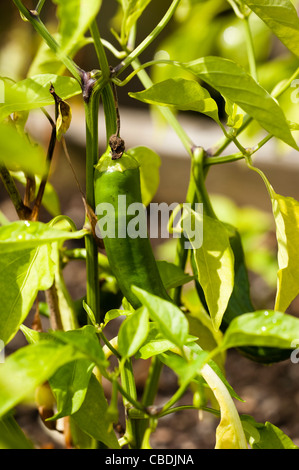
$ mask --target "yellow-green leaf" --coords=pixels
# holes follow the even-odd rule
[[[221,419],[216,431],[216,440],[215,449],[247,449],[247,444],[240,418],[232,398],[226,386],[210,366],[206,364],[202,369],[201,373],[213,392],[219,404]]]
[[[276,228],[276,234],[278,245],[278,263],[279,269],[277,275],[277,289],[275,305],[275,310],[281,311],[285,311],[290,304],[299,293],[299,255],[298,250],[299,228],[299,202],[291,197],[285,197],[275,193],[273,188],[271,194],[273,213],[275,218]]]
[[[224,314],[234,287],[234,255],[229,241],[229,237],[225,225],[219,221],[206,215],[202,217],[198,212],[191,211],[195,219],[197,228],[202,222],[203,232],[203,241],[201,246],[194,249],[195,260],[197,268],[199,282],[202,287],[215,330],[219,329]],[[188,224],[185,224],[186,231],[192,245]]]

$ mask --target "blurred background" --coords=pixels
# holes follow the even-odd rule
[[[207,177],[207,187],[219,217],[237,227],[242,236],[250,277],[253,302],[257,309],[272,308],[275,295],[277,262],[276,257],[276,242],[270,201],[264,184],[257,174],[247,169],[243,161],[234,163],[212,166]],[[140,57],[142,63],[159,57],[187,61],[208,55],[218,55],[234,60],[247,69],[248,65],[242,26],[226,0],[183,0],[175,16],[161,35]],[[299,393],[297,389],[299,366],[288,361],[272,366],[263,366],[250,361],[229,350],[227,361],[227,379],[245,401],[236,404],[241,412],[253,415],[257,421],[263,422],[267,420],[278,426],[292,438],[295,444],[299,445],[299,425],[295,411],[299,406]],[[141,145],[151,147],[161,158],[160,183],[154,202],[184,202],[189,179],[190,167],[189,156],[174,131],[168,127],[156,111],[127,95],[131,92],[144,89],[136,77],[127,86],[118,88],[122,135],[128,148]],[[0,76],[18,81],[46,70],[46,64],[35,59],[42,42],[29,23],[22,20],[12,0],[1,1],[0,29],[1,33],[0,52]],[[153,439],[153,448],[213,448],[217,420],[208,415],[200,422],[196,413],[189,411],[162,419]],[[279,81],[289,77],[298,66],[298,62],[270,32],[258,18],[252,15],[251,19],[260,83],[270,92]],[[299,199],[299,164],[298,153],[273,139],[254,156],[254,163],[263,170],[277,193]],[[56,149],[50,181],[57,195],[61,212],[70,216],[80,228],[84,221],[84,207],[71,169],[59,144]],[[83,191],[85,176],[85,124],[81,97],[69,99],[73,115],[72,124],[66,135],[66,139],[73,166]],[[215,144],[223,134],[211,119],[197,113],[185,112],[176,116],[194,143],[207,149]],[[37,441],[39,445],[64,446],[59,435],[50,434],[39,421],[35,410],[20,407],[18,420]],[[118,47],[110,28],[119,29],[120,18],[117,0],[103,0],[99,21],[101,36]],[[140,21],[141,27],[137,29],[137,44],[153,29],[170,4],[170,0],[152,0]],[[49,123],[39,111],[30,112],[26,128],[35,140],[47,147],[50,135]],[[65,273],[67,285],[75,299],[80,299],[85,293],[85,277],[84,264],[77,261],[77,269],[66,268]],[[84,70],[93,70],[99,66],[91,44],[86,46],[74,58]],[[41,16],[50,31],[55,32],[57,28],[56,6],[54,1],[46,0]],[[299,122],[298,104],[290,98],[294,88],[283,96],[281,103],[288,119]],[[176,378],[167,370],[161,380],[160,402],[164,401],[172,392],[176,384]],[[157,66],[148,70],[154,83],[175,76],[177,71],[167,66]],[[173,241],[157,241],[154,246],[157,257],[172,260],[174,252]],[[15,211],[0,183],[1,210],[9,220],[16,220]],[[256,126],[250,126],[241,139],[242,144],[250,146],[259,141],[261,130]],[[105,147],[104,116],[100,108],[99,137],[99,154]],[[212,96],[218,103],[221,117],[225,118],[223,99],[213,90],[209,89]],[[299,302],[295,299],[288,312],[299,316]],[[115,66],[120,62],[108,50],[107,54],[110,65]],[[52,216],[44,209],[41,220],[48,221]],[[35,2],[29,0],[23,3],[30,9],[35,7]],[[11,348],[16,347],[24,340],[18,336]],[[224,153],[232,153],[236,149],[231,145]],[[184,399],[186,403],[191,399],[188,393]],[[140,387],[143,378],[140,370]],[[297,8],[299,1],[293,0]]]

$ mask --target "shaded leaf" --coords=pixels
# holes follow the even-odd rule
[[[260,17],[271,30],[290,51],[298,57],[299,57],[299,18],[295,7],[290,0],[244,0],[244,2],[254,13]]]
[[[0,419],[0,449],[33,449],[34,447],[32,442],[27,438],[22,430],[11,413],[10,413]]]
[[[264,423],[266,424],[256,422],[253,417],[246,415],[242,415],[241,419],[243,427],[248,438],[249,443],[252,449],[299,449],[286,434],[280,429],[276,426],[269,422]]]
[[[57,411],[51,420],[55,420],[62,417],[71,415],[77,411],[78,411],[84,400],[86,395],[87,389],[94,365],[89,359],[82,359],[75,361],[73,361],[63,366],[50,378],[49,382],[57,402]]]
[[[184,272],[181,268],[173,263],[162,260],[157,260],[157,264],[162,281],[166,289],[174,288],[185,284],[189,282],[195,278],[189,274]]]
[[[119,444],[114,432],[111,428],[112,423],[107,417],[108,404],[105,397],[103,389],[101,385],[92,373],[84,402],[78,411],[72,415],[72,419],[76,422],[80,429],[95,439],[103,443],[110,448],[119,449]]]

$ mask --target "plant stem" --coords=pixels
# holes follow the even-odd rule
[[[85,103],[86,135],[86,200],[89,206],[95,211],[94,188],[94,166],[97,162],[98,158],[98,115],[99,103],[98,94],[92,93],[89,101]],[[98,323],[100,323],[104,320],[100,317],[100,300],[99,283],[98,260],[98,248],[95,239],[91,233],[85,237],[86,259],[87,283],[87,289],[86,293],[87,297],[87,303],[94,313]]]
[[[257,81],[258,79],[256,63],[252,33],[250,26],[249,19],[249,15],[245,15],[243,19],[243,23],[245,28],[246,39],[246,43],[248,59],[250,72],[253,78]]]
[[[39,1],[35,9],[40,15],[40,13],[44,5],[45,1],[46,0],[39,0]]]
[[[155,355],[152,360],[148,376],[145,385],[142,397],[141,402],[145,409],[153,404],[158,390],[160,376],[162,371],[163,365],[159,359]],[[142,443],[143,442],[146,431],[149,425],[149,419],[140,419],[136,424],[136,429],[138,433],[139,439]]]
[[[169,22],[173,15],[181,0],[173,0],[169,8],[161,20],[149,35],[122,61],[119,67],[119,72],[123,72],[130,64],[136,60],[139,56],[157,37]]]
[[[116,132],[116,128],[117,116],[114,97],[110,82],[104,86],[99,88],[101,95],[103,106],[105,118],[106,128],[106,142],[108,147],[109,138]],[[102,77],[101,81],[108,81],[110,77],[110,69],[105,52],[102,40],[101,39],[98,27],[94,20],[91,25],[90,29],[94,42],[94,44],[99,63],[100,68],[102,72]]]
[[[56,141],[56,125],[52,121],[52,128],[50,140],[47,152],[46,164],[47,166],[45,175],[43,175],[33,207],[31,217],[32,220],[37,220],[39,215],[40,206],[41,206],[50,170],[51,162],[53,157]]]
[[[81,77],[79,68],[70,57],[69,57],[61,50],[60,46],[49,32],[43,23],[40,19],[39,14],[38,14],[41,8],[40,6],[39,11],[32,11],[27,9],[23,4],[21,0],[13,0],[18,9],[31,24],[44,40],[50,49],[57,55],[58,59],[62,61],[65,66],[77,80],[81,85]]]
[[[159,418],[167,415],[181,411],[198,409],[198,408],[194,406],[195,405],[183,405],[179,406],[173,407],[163,412],[159,413]],[[206,411],[213,414],[218,417],[220,416],[220,411],[209,407],[202,406],[204,407],[200,407],[199,409],[203,411]]]
[[[133,372],[132,367],[132,363],[130,359],[127,359],[121,368],[121,379],[122,387],[125,393],[122,395],[125,408],[127,410],[128,406],[132,401],[137,402],[137,394]],[[132,419],[131,420],[127,414],[126,419],[126,433],[129,443],[130,448],[139,448],[141,443],[136,432],[136,420]],[[129,400],[128,397],[132,397]]]
[[[7,191],[14,206],[16,211],[19,218],[23,220],[30,218],[31,211],[29,207],[25,206],[15,184],[15,183],[10,173],[4,165],[0,165],[0,176]]]
[[[221,156],[211,157],[206,158],[204,163],[205,167],[219,164],[226,163],[234,162],[240,160],[244,158],[244,154],[241,152],[239,152],[237,153],[225,156]]]

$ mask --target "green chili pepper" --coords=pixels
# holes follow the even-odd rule
[[[135,285],[166,300],[171,300],[162,282],[146,230],[146,217],[145,210],[139,212],[138,219],[141,224],[145,224],[142,228],[143,230],[138,229],[139,233],[143,231],[143,236],[132,237],[128,232],[130,225],[134,224],[135,213],[130,213],[131,204],[142,204],[140,182],[139,163],[131,156],[125,153],[116,159],[112,159],[111,152],[107,151],[100,159],[95,169],[95,198],[98,221],[105,220],[106,233],[102,234],[105,249],[113,273],[124,296],[135,309],[141,306],[140,302],[131,290],[131,286]],[[111,204],[105,213],[99,213],[102,204]]]

